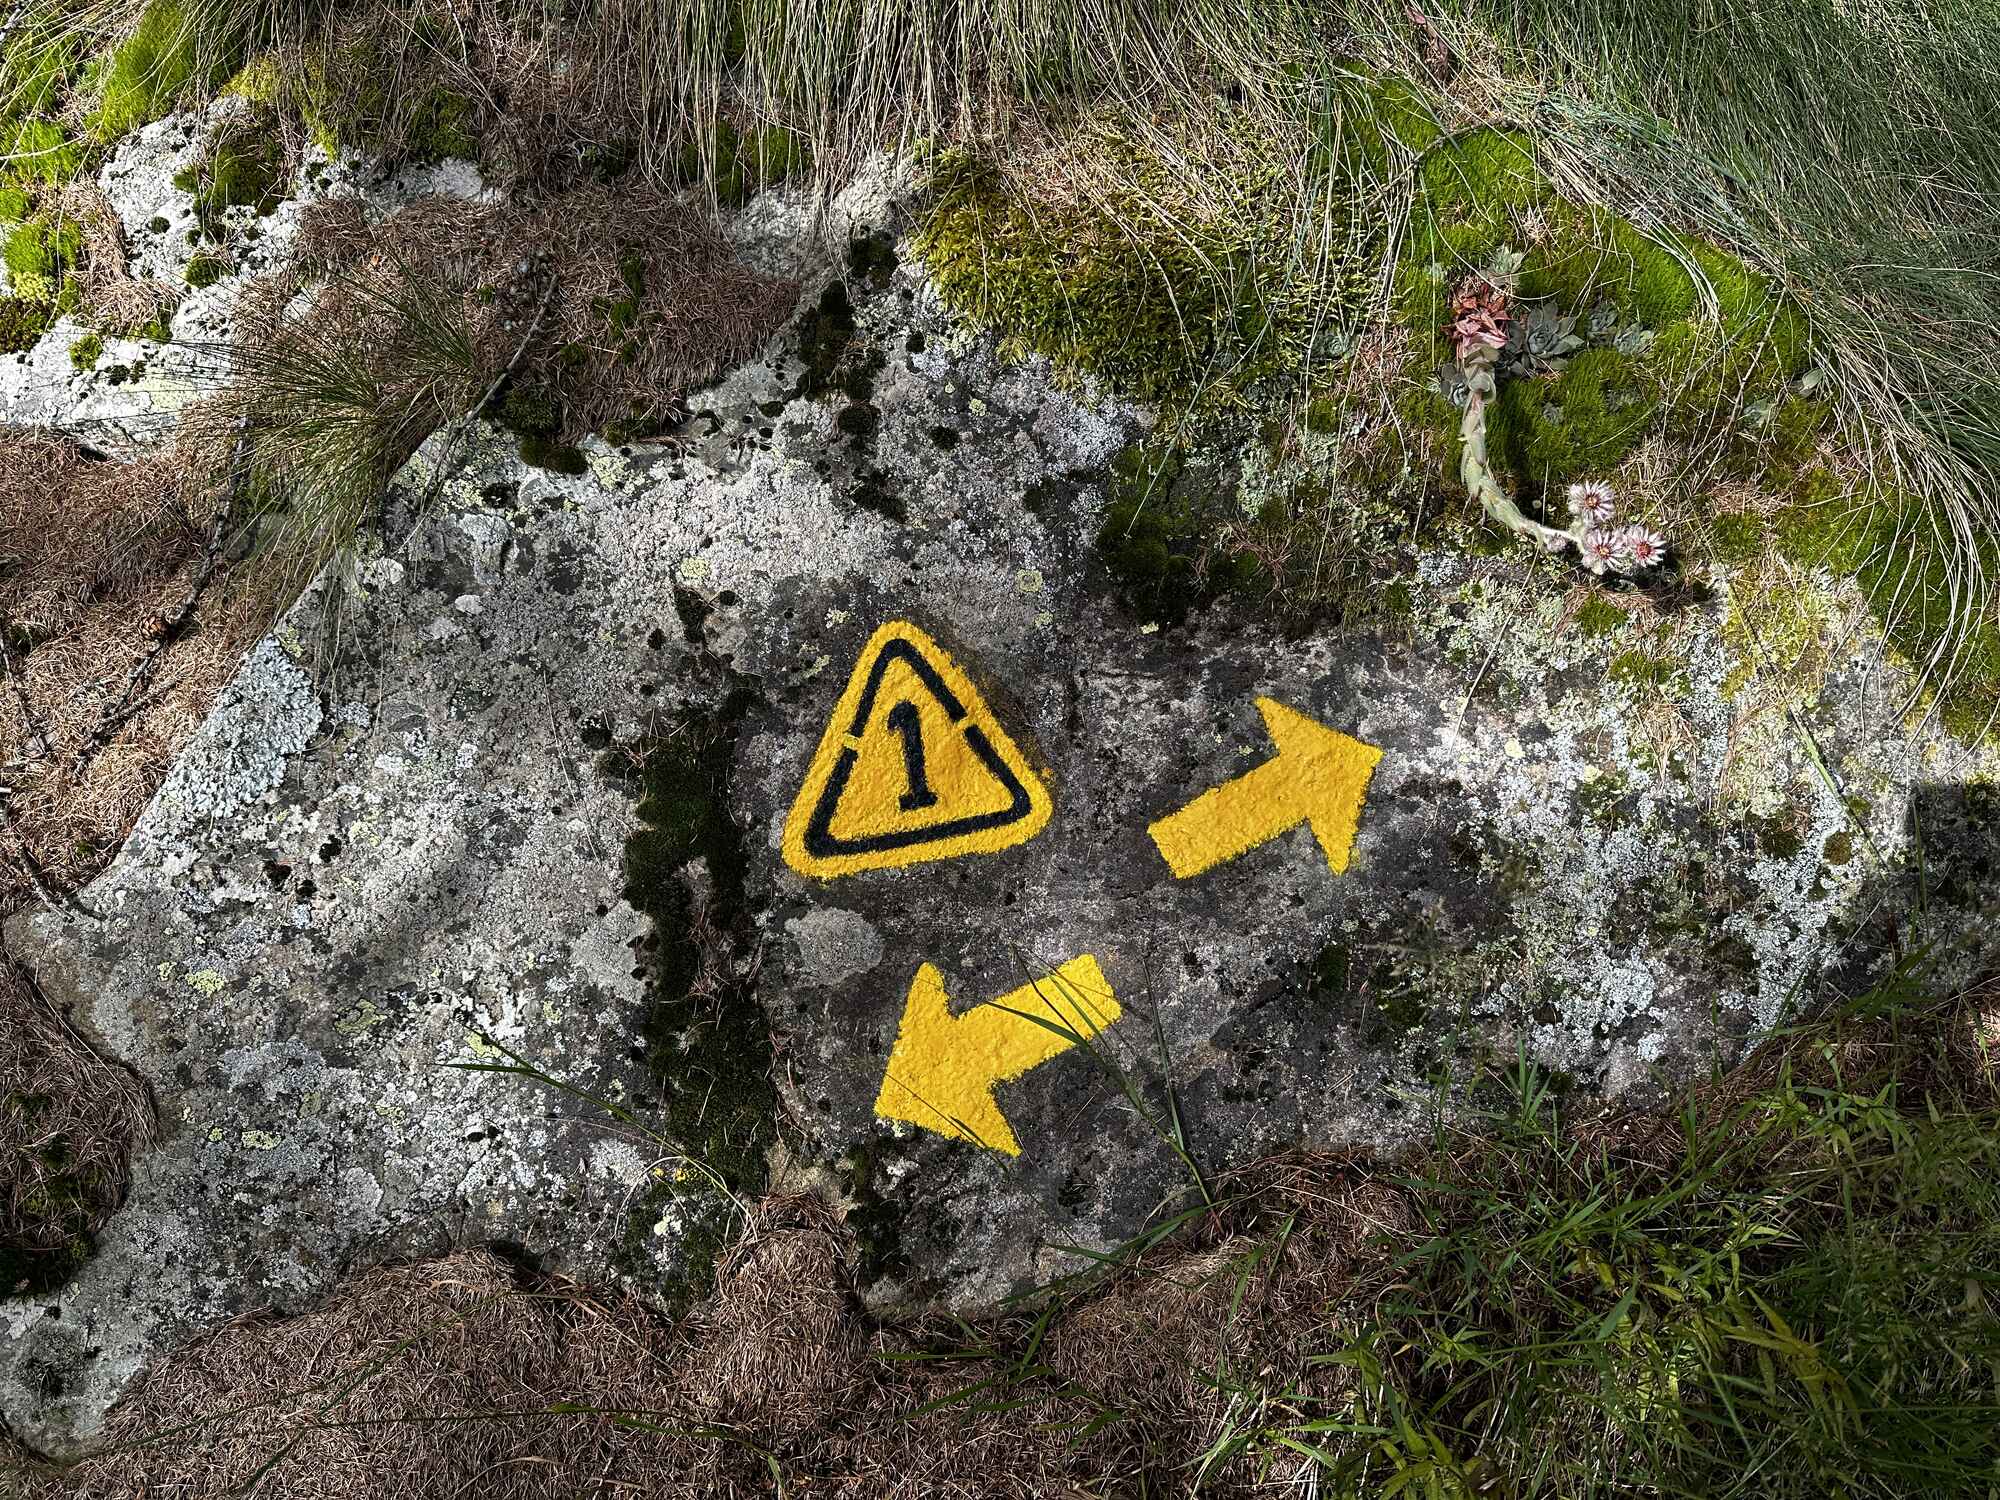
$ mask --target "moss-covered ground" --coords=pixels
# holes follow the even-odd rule
[[[1086,123],[1089,172],[1039,147],[1022,163],[1001,152],[941,154],[913,242],[949,305],[999,334],[1004,355],[1041,355],[1074,377],[1157,404],[1167,416],[1158,435],[1114,465],[1099,555],[1134,610],[1169,623],[1224,596],[1295,618],[1379,603],[1421,539],[1488,551],[1512,545],[1471,505],[1456,472],[1462,394],[1445,333],[1452,291],[1506,250],[1520,255],[1515,340],[1502,355],[1498,399],[1488,408],[1488,446],[1511,492],[1531,514],[1565,525],[1564,490],[1579,479],[1611,479],[1625,514],[1666,534],[1675,552],[1669,582],[1718,581],[1771,557],[1859,582],[1892,644],[1915,663],[1947,666],[1942,704],[1955,730],[1976,731],[2000,709],[2000,621],[1967,608],[1965,548],[1922,497],[1856,461],[1836,418],[1836,373],[1820,362],[1806,311],[1729,249],[1666,224],[1646,227],[1559,190],[1528,131],[1499,126],[1444,132],[1413,84],[1350,64],[1289,134],[1227,131],[1244,183],[1286,190],[1207,197],[1163,184],[1158,140],[1139,131]]]
[[[10,281],[10,294],[0,301],[0,352],[24,350],[33,346],[56,317],[77,311],[83,303],[80,278],[82,250],[80,229],[74,222],[36,214],[6,230],[4,259]]]
[[[259,215],[271,213],[287,188],[283,144],[275,129],[276,121],[268,111],[259,111],[246,120],[231,120],[214,133],[202,155],[175,176],[173,185],[191,194],[200,229],[210,240],[219,241],[226,237],[225,211],[240,206],[253,207]]]

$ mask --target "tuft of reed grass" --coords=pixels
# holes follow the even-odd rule
[[[300,310],[279,312],[249,335],[211,353],[226,361],[228,377],[205,420],[235,429],[241,459],[235,478],[244,525],[281,554],[301,584],[345,547],[379,506],[390,477],[430,433],[477,402],[500,370],[465,311],[468,289],[395,264],[347,275],[320,288]]]

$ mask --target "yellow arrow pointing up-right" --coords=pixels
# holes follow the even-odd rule
[[[948,1137],[963,1139],[1018,1157],[1022,1149],[993,1096],[996,1084],[1014,1079],[1092,1037],[1119,1018],[1122,1010],[1092,955],[1084,955],[1065,963],[1046,977],[954,1017],[950,1012],[942,973],[927,962],[917,971],[875,1106],[878,1117],[908,1122]]]
[[[1208,791],[1178,811],[1151,824],[1148,830],[1176,878],[1188,878],[1233,858],[1305,821],[1309,823],[1334,874],[1346,871],[1366,789],[1382,750],[1326,727],[1267,696],[1256,699],[1277,754],[1245,774]]]

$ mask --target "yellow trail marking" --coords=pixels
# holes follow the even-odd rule
[[[1084,955],[1061,965],[1054,973],[955,1017],[951,1014],[942,973],[927,962],[917,970],[874,1109],[879,1118],[908,1122],[949,1138],[963,1139],[1018,1157],[1021,1148],[994,1097],[995,1085],[1012,1080],[1093,1037],[1123,1014],[1093,955]]]
[[[1382,750],[1326,727],[1267,696],[1256,700],[1277,753],[1250,771],[1204,793],[1179,810],[1151,824],[1148,831],[1177,879],[1201,874],[1304,822],[1309,823],[1334,874],[1346,871],[1367,787]]]
[[[970,854],[996,852],[1034,837],[1047,823],[1053,810],[1049,794],[968,676],[928,635],[910,623],[892,620],[879,628],[865,646],[831,715],[787,819],[781,848],[788,865],[803,875],[825,878]]]

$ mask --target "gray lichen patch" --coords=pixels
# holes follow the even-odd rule
[[[305,749],[322,723],[321,707],[309,676],[284,649],[279,637],[269,635],[255,646],[195,737],[176,760],[148,814],[152,837],[177,839],[202,823],[227,818],[264,797],[280,784],[288,760]]]

